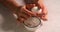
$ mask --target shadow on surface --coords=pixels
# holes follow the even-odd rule
[[[5,30],[14,30],[16,27],[16,19],[15,19],[10,11],[2,5],[0,5],[0,13],[3,17],[4,18],[4,22],[2,24],[2,29]]]

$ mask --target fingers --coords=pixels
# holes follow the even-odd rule
[[[27,8],[22,8],[22,10],[20,10],[31,16],[36,16],[36,13],[26,9]]]
[[[48,13],[47,9],[44,9],[42,12],[43,15],[47,15]]]
[[[42,15],[42,17],[41,17],[43,21],[47,21],[48,19],[47,20],[47,15]]]
[[[20,12],[26,15],[31,16],[31,14],[23,8],[22,9],[21,7]]]
[[[21,17],[17,19],[20,23],[24,23],[23,22],[25,19]]]
[[[48,20],[47,17],[48,19],[47,14],[43,13],[39,14],[36,15],[41,18],[43,21],[47,21]]]
[[[17,13],[18,19],[17,20],[22,23],[23,21],[27,20],[30,16],[28,14],[20,12]]]
[[[18,17],[23,17],[21,18],[28,19],[26,18],[31,17],[23,13],[18,13]]]
[[[48,13],[47,9],[44,9],[44,11],[42,11],[42,17],[41,17],[43,21],[47,21],[48,19],[47,20],[48,16],[47,18]]]

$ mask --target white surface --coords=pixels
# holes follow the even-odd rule
[[[41,31],[42,32],[60,32],[60,0],[45,0],[45,3],[48,9],[48,22],[45,22],[42,28],[38,30],[40,31],[37,32]]]
[[[45,3],[48,9],[48,22],[44,22],[43,26],[36,31],[39,32],[60,32],[60,0],[45,0]],[[13,17],[13,16],[10,15],[9,12],[8,13],[6,8],[2,8],[2,5],[0,5],[0,13],[2,16],[6,21],[1,21],[0,19],[1,24],[0,22],[0,32],[9,32],[7,31],[12,32],[28,32],[24,30],[25,28],[24,29],[22,25],[18,26],[20,25],[16,25],[15,21]],[[3,12],[3,10],[4,10],[4,11]]]

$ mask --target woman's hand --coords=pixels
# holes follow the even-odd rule
[[[42,12],[41,19],[45,21],[49,20],[47,18],[48,15],[46,14],[48,13],[47,8],[44,8]]]
[[[48,17],[48,12],[46,7],[43,1],[44,0],[40,0],[38,1],[38,5],[42,10],[42,12],[37,14],[41,15],[40,16],[40,17],[43,21],[47,21],[48,19],[47,15]]]
[[[36,16],[36,13],[30,11],[23,7],[21,9],[16,12],[16,13],[18,17],[18,19],[17,20],[22,23],[24,21],[28,19],[29,17]]]
[[[43,21],[47,21],[48,19],[47,15],[48,16],[47,12],[48,14],[47,8],[43,8],[45,9],[41,9],[43,10],[39,13],[37,13],[38,17],[40,17]]]

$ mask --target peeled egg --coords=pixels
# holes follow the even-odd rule
[[[37,7],[33,7],[31,10],[32,12],[41,13],[42,9],[40,9],[36,6]]]
[[[37,12],[38,11],[38,7],[34,7],[30,10],[33,12]]]

